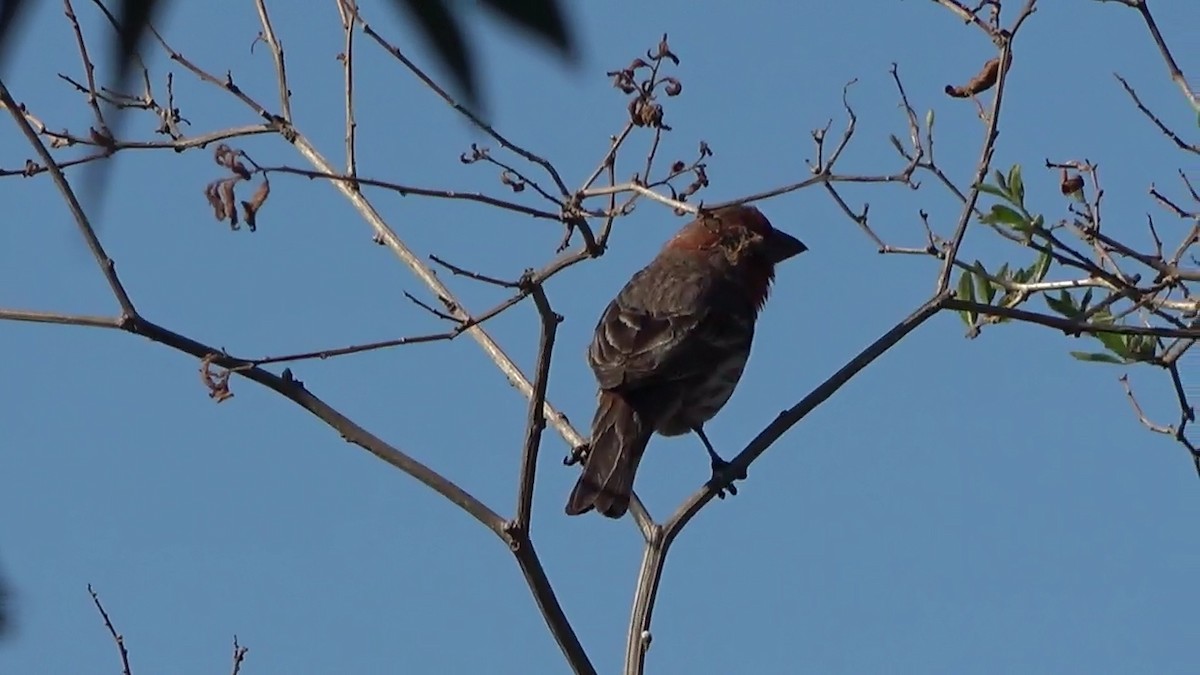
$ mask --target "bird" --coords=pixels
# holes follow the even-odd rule
[[[736,205],[701,212],[674,235],[648,265],[634,274],[601,314],[586,355],[600,389],[582,473],[568,498],[565,510],[568,515],[581,515],[594,509],[608,518],[620,518],[627,512],[637,469],[653,433],[676,437],[693,431],[706,447],[715,477],[730,466],[715,451],[703,428],[729,400],[744,371],[751,348],[757,318],[768,297],[777,264],[808,250],[800,240],[775,228],[757,207]]]

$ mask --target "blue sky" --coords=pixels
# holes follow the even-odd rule
[[[657,606],[647,672],[1191,673],[1200,563],[1200,486],[1184,450],[1138,425],[1117,380],[1126,368],[1077,363],[1066,352],[1093,344],[1037,327],[1001,325],[968,342],[955,314],[935,317],[782,438],[751,470],[739,496],[708,506],[673,546]],[[508,552],[492,534],[428,489],[349,444],[289,402],[244,380],[232,383],[236,398],[214,406],[199,380],[195,360],[127,334],[9,322],[0,326],[0,405],[5,443],[0,455],[0,568],[16,588],[17,632],[0,647],[5,673],[114,672],[118,657],[85,591],[93,583],[128,643],[136,672],[209,673],[227,669],[232,635],[251,649],[243,673],[425,672],[558,673],[566,668]],[[471,24],[493,120],[504,133],[551,159],[574,186],[590,173],[625,118],[625,100],[605,78],[669,32],[684,93],[668,103],[663,159],[690,159],[701,138],[712,146],[707,200],[722,200],[804,178],[813,127],[844,124],[840,89],[850,78],[860,129],[841,163],[844,172],[887,173],[902,167],[886,136],[907,131],[887,69],[895,61],[918,113],[935,108],[938,161],[961,185],[969,180],[983,132],[972,105],[943,95],[992,54],[990,44],[934,3],[571,3],[583,50],[576,68],[563,68],[479,14]],[[148,318],[244,357],[277,354],[431,332],[443,327],[402,296],[425,291],[330,186],[279,176],[254,235],[213,221],[201,189],[220,174],[208,153],[127,152],[108,166],[110,195],[90,212],[134,300]],[[1030,202],[1052,219],[1067,209],[1043,160],[1090,159],[1101,165],[1109,235],[1149,245],[1144,213],[1153,211],[1167,240],[1184,233],[1145,194],[1152,181],[1179,194],[1177,168],[1200,174],[1195,157],[1182,155],[1135,110],[1111,74],[1120,71],[1171,125],[1194,132],[1194,120],[1135,13],[1114,3],[1046,2],[1018,36],[995,165],[1024,164]],[[726,455],[929,296],[937,271],[930,259],[882,256],[821,190],[813,188],[762,204],[774,224],[803,238],[811,250],[781,269],[742,385],[707,433]],[[291,366],[308,387],[366,427],[459,483],[502,513],[512,514],[526,403],[467,338]],[[632,522],[561,514],[576,471],[558,464],[567,446],[547,431],[534,507],[534,536],[559,598],[600,672],[618,670],[641,547]],[[428,187],[505,192],[491,167],[461,165],[458,155],[484,138],[366,40],[358,41],[360,173]],[[49,179],[1,180],[0,306],[105,314],[117,310]],[[595,386],[582,355],[602,306],[683,221],[646,202],[617,225],[608,255],[565,272],[546,291],[562,315],[549,398],[582,427],[591,416]],[[382,215],[412,247],[484,272],[513,277],[552,258],[560,233],[554,225],[476,205],[369,193]],[[274,2],[274,22],[288,55],[297,127],[341,163],[340,28],[332,1],[301,12]],[[252,3],[176,3],[160,26],[178,50],[272,106],[276,98],[268,52],[248,47],[259,30]],[[72,35],[57,3],[40,3],[5,74],[16,97],[52,127],[86,131],[90,111],[55,73],[81,75]],[[955,202],[929,180],[917,193],[897,186],[845,187],[850,203],[871,202],[872,225],[890,244],[922,245],[919,209],[945,234],[958,214]],[[639,494],[662,517],[708,477],[708,465],[695,438],[655,439],[638,478]],[[257,121],[237,101],[175,69],[176,96],[195,133]],[[1200,57],[1184,28],[1200,24],[1200,4],[1176,2],[1153,7],[1185,73],[1200,73]],[[491,322],[490,331],[528,372],[536,352],[536,311],[526,303]],[[1177,414],[1164,374],[1135,368],[1130,375],[1148,415],[1167,423]],[[968,234],[963,255],[997,265],[1027,255],[977,227]],[[380,2],[363,2],[367,17],[423,64],[432,59]],[[303,164],[277,137],[237,141],[262,164]],[[31,154],[10,123],[0,124],[0,167],[19,167]],[[498,290],[451,278],[452,288],[476,311],[502,299]],[[96,54],[109,37],[89,3],[76,4]],[[631,175],[649,139],[637,135],[620,170]],[[130,115],[125,133],[148,138],[153,121]],[[150,50],[160,96],[168,61]]]

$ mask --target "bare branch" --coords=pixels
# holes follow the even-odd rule
[[[353,188],[357,186],[369,186],[382,188],[404,195],[413,195],[443,199],[472,201],[492,206],[542,219],[561,221],[561,215],[483,194],[440,189],[433,189],[395,183],[388,181],[341,174],[335,171],[301,169],[287,166],[265,166],[260,169],[264,174],[279,173],[302,176],[312,179],[325,179],[342,183]]]
[[[233,639],[232,662],[231,675],[239,675],[242,663],[243,663],[248,652],[248,648],[240,645],[236,634]]]
[[[65,314],[41,311],[0,308],[0,320],[7,320],[36,323],[42,323],[119,329],[123,327],[125,321],[120,317],[110,317],[83,315]]]
[[[398,60],[426,86],[453,109],[468,119],[471,123],[490,136],[503,147],[542,167],[555,183],[563,197],[567,197],[571,194],[558,172],[550,162],[508,139],[465,107],[461,105],[398,48],[373,29],[355,8],[354,15],[365,34]]]
[[[128,651],[125,645],[124,638],[115,628],[106,610],[103,606],[98,595],[94,590],[90,583],[87,587],[88,592],[92,599],[95,606],[102,618],[106,628],[118,650],[122,666],[122,675],[131,675],[131,670]]]
[[[279,90],[280,106],[283,120],[290,123],[292,119],[290,104],[291,92],[289,88],[283,51],[274,31],[264,0],[254,0],[262,27],[262,37],[269,46],[275,65],[277,82]]]
[[[994,40],[997,38],[996,30],[990,25],[978,16],[977,12],[969,9],[958,0],[934,0],[934,2],[945,7],[961,19],[967,24],[973,24]]]
[[[515,527],[530,533],[530,523],[537,459],[545,423],[545,399],[553,348],[558,324],[563,318],[552,310],[541,285],[527,280],[540,318],[541,330],[536,362],[533,393],[531,397],[520,467],[520,478],[515,519]]]
[[[1188,152],[1200,154],[1200,145],[1187,143],[1175,132],[1171,129],[1154,113],[1143,103],[1134,89],[1120,74],[1114,73],[1114,77],[1116,78],[1133,101],[1138,110],[1155,124],[1158,129],[1179,148]]]
[[[1190,104],[1196,111],[1200,112],[1200,99],[1190,86],[1182,71],[1176,62],[1159,29],[1146,0],[1111,0],[1118,3],[1138,10],[1167,67],[1171,79],[1181,90]]]
[[[0,78],[0,101],[10,114],[28,141],[33,147],[49,171],[56,186],[66,201],[76,223],[90,251],[118,302],[125,316],[131,318],[137,316],[134,306],[116,273],[114,261],[108,256],[85,215],[82,208],[62,171],[57,165],[46,147],[21,111],[21,107],[13,98],[4,81]]]
[[[730,463],[728,475],[746,475],[748,467],[786,432],[835,393],[863,369],[943,308],[950,297],[949,291],[936,295],[870,345],[796,404],[781,413],[750,442]],[[721,491],[729,486],[730,480],[719,480],[715,478],[686,500],[662,526],[656,526],[645,548],[627,637],[625,671],[627,675],[639,675],[643,672],[646,649],[649,643],[651,619],[665,558],[673,541],[692,518]]]
[[[999,68],[991,110],[987,117],[985,134],[980,156],[973,179],[957,224],[946,248],[945,258],[936,285],[937,293],[949,289],[952,265],[965,236],[968,225],[975,211],[975,205],[979,195],[980,186],[984,181],[990,168],[998,132],[998,124],[1004,92],[1011,61],[1011,45],[1017,28],[1027,15],[1033,11],[1036,0],[1027,0],[1027,3],[1011,32],[1005,37],[1000,38],[1000,49],[999,62],[1003,67]]]
[[[354,107],[354,24],[354,17],[357,12],[356,0],[338,0],[338,8],[344,32],[344,41],[343,52],[339,55],[343,65],[344,73],[345,142],[346,148],[346,174],[351,177],[357,177],[357,162],[356,135],[357,125]]]
[[[88,53],[84,37],[70,0],[64,0],[65,13],[71,25],[75,35],[87,83],[86,94],[86,100],[96,119],[97,127],[93,135],[99,142],[103,143],[105,139],[111,140],[113,136],[107,125],[99,105],[99,96],[95,80],[95,69]]]

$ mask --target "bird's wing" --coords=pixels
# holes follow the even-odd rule
[[[635,276],[621,293],[607,307],[598,324],[588,353],[589,361],[601,388],[629,391],[677,381],[685,381],[704,374],[726,359],[731,352],[746,348],[753,335],[753,321],[742,316],[743,312],[729,311],[729,300],[720,285],[698,280],[684,284],[656,278],[655,270],[647,269]]]

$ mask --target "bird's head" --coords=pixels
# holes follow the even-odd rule
[[[735,278],[745,286],[755,305],[759,308],[765,303],[774,274],[776,265],[807,250],[806,246],[796,238],[773,227],[768,219],[755,206],[737,205],[716,209],[685,225],[666,245],[667,249],[698,252],[719,256]]]

